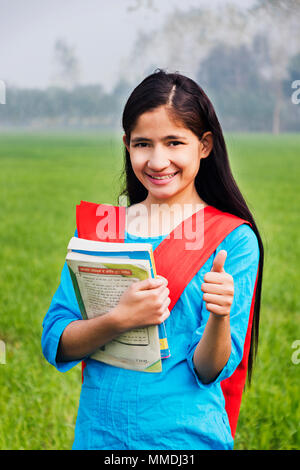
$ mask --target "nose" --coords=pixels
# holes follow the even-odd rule
[[[170,162],[166,153],[164,149],[158,146],[155,146],[152,151],[148,161],[147,163],[147,167],[153,171],[154,171],[158,172],[163,170],[169,166]]]

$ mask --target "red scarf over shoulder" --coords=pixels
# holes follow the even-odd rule
[[[211,206],[206,206],[174,229],[168,237],[164,239],[154,251],[154,256],[157,273],[167,279],[171,302],[169,307],[170,311],[174,306],[185,288],[227,235],[240,225],[246,223],[252,226],[249,222],[236,216],[219,210]],[[76,217],[78,237],[91,240],[114,242],[124,242],[126,215],[126,208],[81,201],[76,210]],[[243,358],[233,374],[220,383],[225,400],[225,406],[231,429],[231,433],[234,438],[238,419],[242,395],[246,379],[248,358],[249,354],[256,288],[258,275],[257,271],[256,280],[251,305],[248,326],[244,346]],[[199,226],[202,232],[199,238]],[[177,272],[180,265],[180,273]]]

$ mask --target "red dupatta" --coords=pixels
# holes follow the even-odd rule
[[[170,311],[174,306],[185,288],[192,279],[228,234],[240,225],[246,223],[252,226],[249,222],[236,216],[219,210],[211,206],[207,206],[188,218],[172,231],[170,235],[164,239],[154,251],[154,256],[157,273],[168,279],[168,284],[171,302],[169,307]],[[91,240],[115,242],[124,242],[126,215],[126,207],[118,207],[81,201],[81,204],[76,206],[76,217],[78,237]],[[225,406],[231,429],[231,433],[234,438],[238,419],[242,395],[246,379],[248,358],[250,348],[255,296],[258,274],[257,272],[244,347],[243,358],[236,370],[230,377],[220,382],[225,401]],[[199,238],[199,221],[202,232]],[[180,273],[177,272],[180,265]]]

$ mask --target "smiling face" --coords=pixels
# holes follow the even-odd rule
[[[146,112],[139,117],[135,127],[131,133],[130,143],[128,146],[125,135],[123,139],[129,153],[133,170],[136,176],[147,190],[148,194],[146,202],[151,204],[158,203],[166,203],[170,204],[179,203],[196,203],[203,202],[196,191],[194,181],[199,169],[201,159],[208,156],[212,147],[212,137],[210,132],[205,133],[201,142],[196,135],[182,124],[173,120],[166,106],[161,106],[151,111]]]

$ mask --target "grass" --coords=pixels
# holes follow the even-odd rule
[[[65,134],[0,134],[1,254],[0,291],[0,339],[5,343],[6,363],[0,365],[0,449],[69,449],[72,443],[81,382],[79,366],[64,374],[58,373],[42,356],[40,344],[42,321],[58,284],[67,244],[75,229],[75,206],[80,200],[115,203],[118,192],[118,180],[122,157],[121,139],[109,134],[97,135],[93,133]],[[299,322],[299,213],[299,161],[300,135],[231,134],[226,136],[233,172],[255,218],[265,246],[265,265],[263,285],[259,352],[254,371],[252,385],[244,394],[236,436],[235,449],[300,449],[299,425],[300,414],[298,395],[300,366],[291,362],[293,341],[300,339]]]

